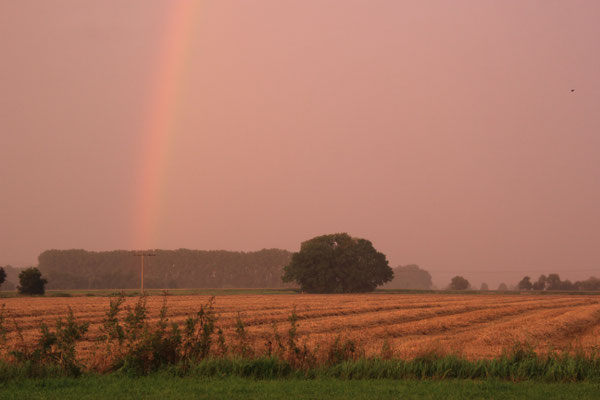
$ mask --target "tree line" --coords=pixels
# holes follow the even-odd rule
[[[600,290],[600,279],[595,277],[591,277],[586,280],[573,282],[567,279],[563,281],[560,278],[559,274],[554,273],[547,275],[540,275],[537,281],[532,282],[530,276],[525,276],[517,285],[519,290],[548,290],[585,291],[596,291]]]
[[[144,287],[149,288],[225,288],[229,287],[260,288],[266,287],[273,288],[290,286],[282,282],[283,267],[290,262],[292,253],[278,249],[265,249],[253,252],[209,251],[181,249],[177,250],[155,250],[151,252],[156,256],[145,258],[144,275]],[[48,280],[47,289],[117,289],[138,288],[140,284],[140,258],[136,256],[137,252],[124,250],[96,252],[83,250],[48,250],[40,254],[38,268]]]
[[[381,287],[383,289],[397,289],[420,290],[429,290],[433,288],[432,276],[429,272],[420,268],[416,263],[403,266],[401,265],[393,268],[393,279]]]
[[[385,255],[375,250],[369,240],[351,237],[346,232],[316,237],[302,243],[300,252],[294,253],[279,249],[265,249],[253,252],[239,252],[218,250],[208,251],[183,249],[175,250],[154,250],[151,257],[146,258],[144,278],[144,287],[149,288],[275,288],[299,286],[302,291],[321,293],[336,293],[370,291],[379,285],[384,289],[434,289],[430,273],[414,264],[390,268]],[[40,279],[48,282],[47,289],[124,289],[140,287],[140,252],[123,250],[98,252],[80,250],[48,250],[39,255]],[[517,285],[509,287],[503,283],[496,290],[531,290],[600,291],[600,279],[593,277],[580,281],[561,280],[558,274],[540,275],[536,282],[526,275]],[[3,290],[15,290],[16,277],[24,270],[8,266],[0,268],[0,285]],[[474,289],[468,280],[461,276],[454,276],[448,286],[448,290],[465,290]],[[486,283],[482,283],[480,291],[490,290]]]
[[[600,291],[600,279],[595,277],[591,277],[586,280],[573,282],[569,280],[561,280],[559,274],[554,273],[547,275],[540,275],[537,281],[532,281],[530,277],[526,276],[515,286],[508,287],[505,283],[501,283],[498,288],[498,291],[516,290],[529,291],[527,290],[542,291]],[[461,276],[454,276],[447,288],[449,290],[465,290],[474,289],[471,285],[468,280]],[[483,291],[489,290],[487,283],[482,283],[480,290]]]

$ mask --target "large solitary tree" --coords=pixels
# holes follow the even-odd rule
[[[393,279],[393,273],[384,254],[377,251],[369,240],[354,238],[345,233],[338,233],[315,237],[302,243],[300,251],[292,255],[291,263],[284,268],[284,274],[282,278],[284,282],[297,282],[303,291],[311,293],[343,293],[372,291],[378,286]]]

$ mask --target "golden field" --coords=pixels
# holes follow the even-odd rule
[[[258,352],[265,348],[265,343],[273,334],[273,323],[277,324],[278,333],[285,335],[289,326],[287,319],[295,306],[298,319],[298,332],[301,344],[305,342],[310,346],[331,341],[337,336],[354,340],[366,357],[380,354],[386,341],[397,357],[410,358],[433,351],[457,354],[470,359],[495,357],[517,342],[529,342],[538,352],[583,350],[594,351],[600,346],[600,297],[588,295],[531,295],[381,294],[343,295],[225,295],[216,297],[215,310],[219,318],[216,324],[222,328],[228,340],[234,341],[236,316],[240,315],[252,344]],[[94,353],[98,347],[97,340],[101,324],[109,305],[109,297],[75,297],[53,298],[42,297],[38,298],[5,298],[5,326],[9,343],[17,340],[18,325],[26,342],[34,342],[39,336],[39,325],[44,322],[51,327],[59,317],[65,317],[70,306],[77,320],[90,322],[90,329],[79,349],[84,358]],[[169,321],[182,322],[209,301],[209,296],[167,296]],[[163,302],[163,296],[148,296],[149,319],[156,319]],[[138,298],[126,298],[125,306],[133,307]]]

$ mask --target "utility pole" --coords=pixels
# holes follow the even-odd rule
[[[136,256],[140,257],[141,261],[141,293],[143,296],[144,292],[144,257],[147,256],[147,257],[156,256],[156,254],[152,253],[137,253],[133,255]]]

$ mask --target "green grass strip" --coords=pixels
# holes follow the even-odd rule
[[[0,383],[0,399],[119,399],[123,398],[136,399],[306,399],[509,399],[521,398],[534,399],[558,399],[575,398],[579,400],[590,399],[598,399],[599,384],[587,383],[502,382],[494,380],[473,381],[469,380],[439,380],[435,381],[395,380],[361,380],[349,381],[327,378],[312,380],[291,379],[269,380],[259,380],[238,377],[220,378],[208,378],[178,377],[168,374],[152,374],[151,376],[136,378],[114,375],[67,378],[33,379]]]
[[[210,378],[238,377],[268,380],[273,379],[291,378],[308,380],[324,378],[342,380],[377,380],[390,379],[431,380],[464,379],[518,381],[534,380],[542,382],[600,382],[600,358],[595,357],[561,356],[540,357],[535,355],[528,355],[521,358],[514,356],[495,359],[470,361],[453,356],[428,359],[402,360],[363,359],[347,361],[332,365],[324,365],[306,369],[294,368],[287,362],[273,358],[242,359],[238,358],[226,358],[206,359],[191,365],[174,365],[161,367],[160,371],[179,377]],[[56,366],[31,363],[17,364],[0,363],[0,381],[20,380],[30,378],[60,378],[69,375],[67,371]],[[127,364],[114,374],[132,377],[143,376],[142,372]]]

